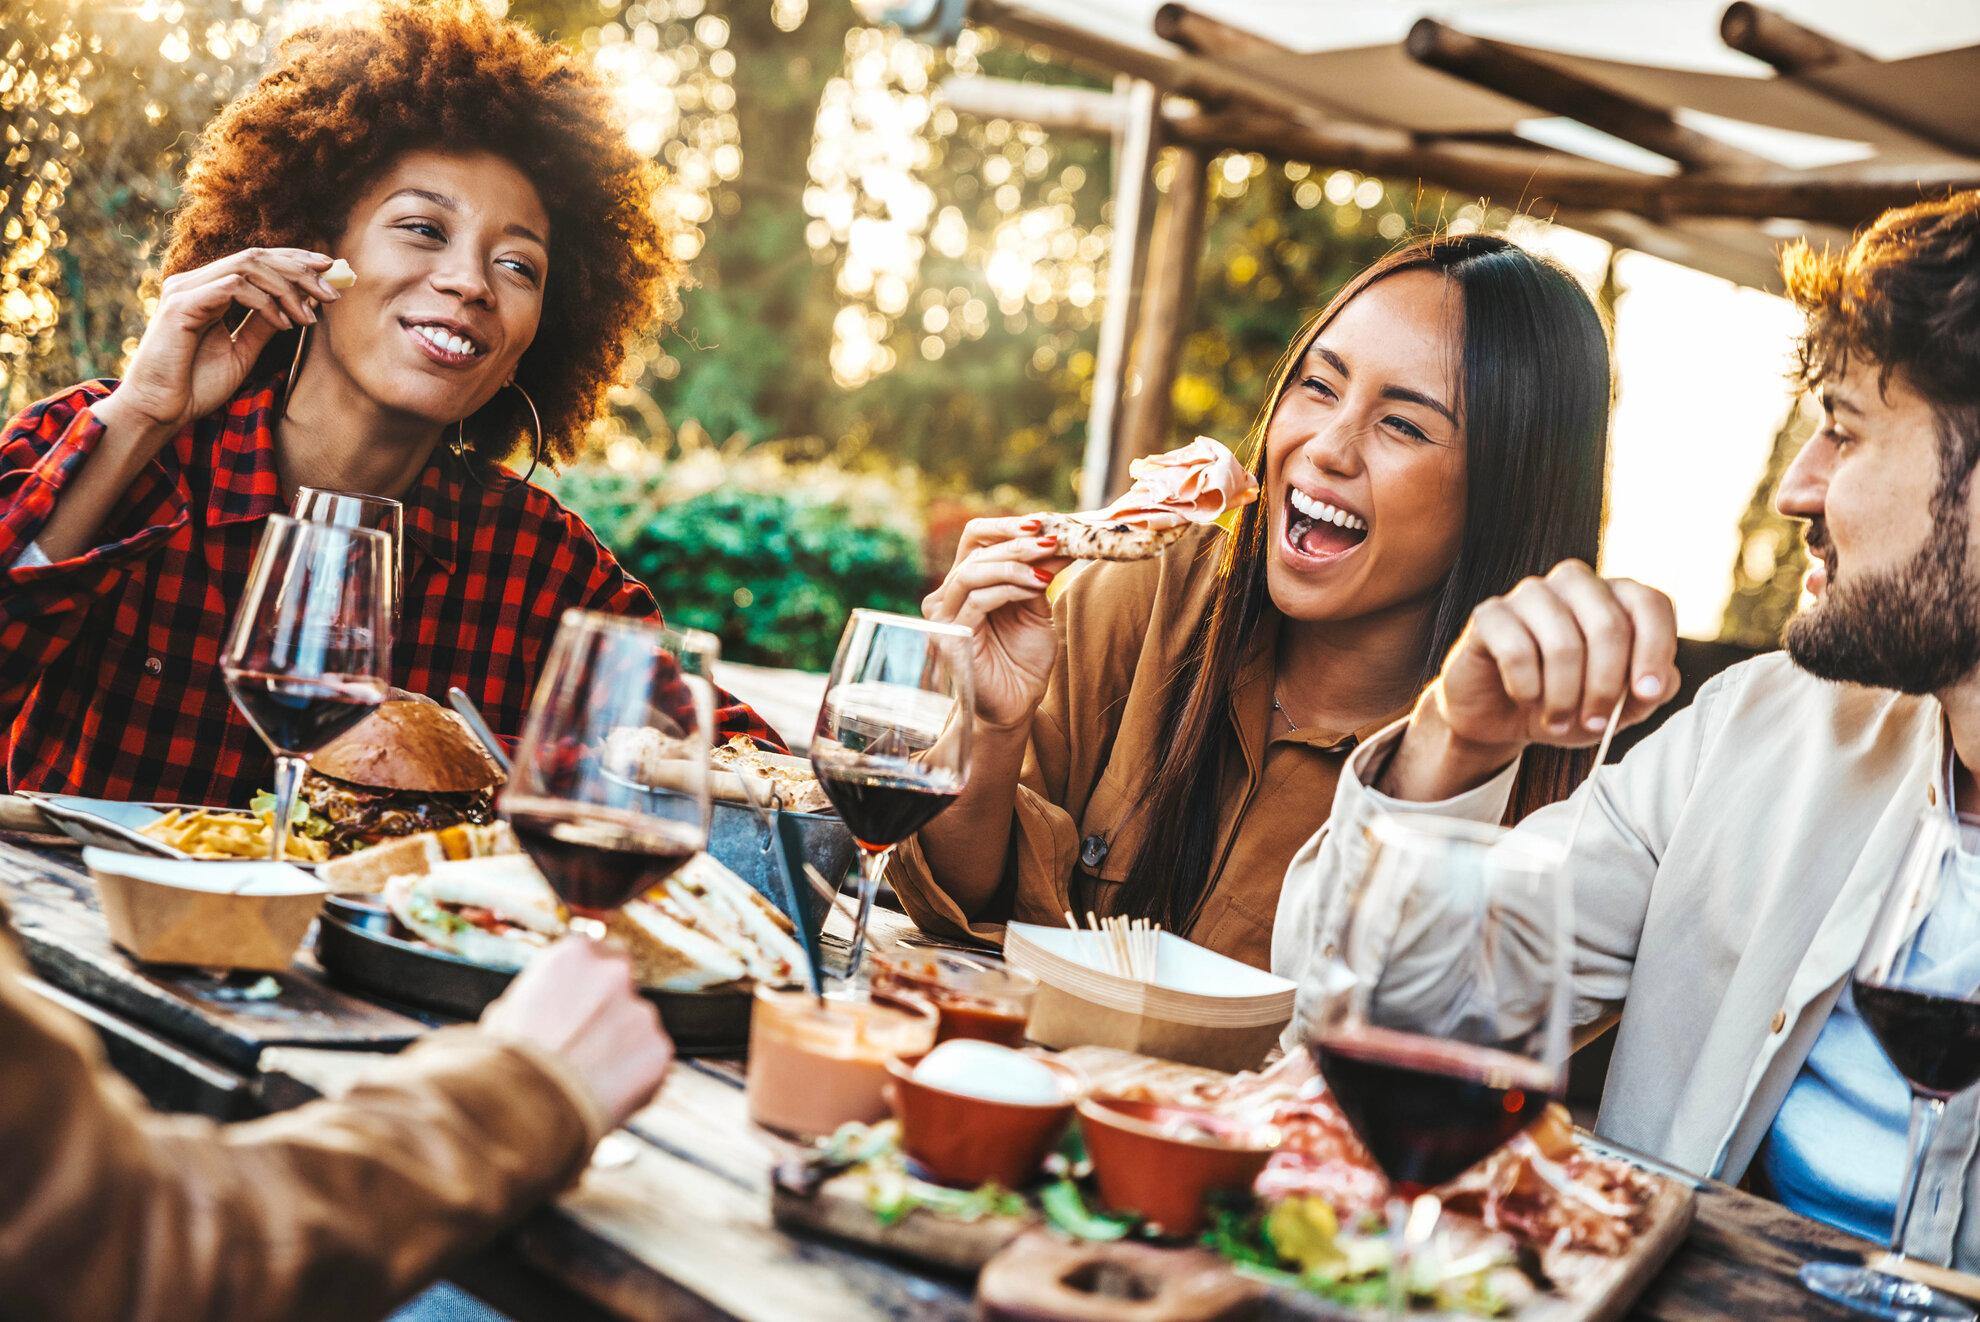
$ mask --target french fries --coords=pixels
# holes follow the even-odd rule
[[[190,811],[173,809],[160,819],[141,829],[141,834],[178,849],[192,857],[202,859],[266,859],[270,850],[273,815],[199,809]],[[292,828],[287,841],[285,857],[291,861],[319,863],[329,859],[327,843],[306,837]]]

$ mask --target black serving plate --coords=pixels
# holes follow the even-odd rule
[[[327,898],[318,923],[316,951],[319,962],[331,982],[346,989],[406,1005],[467,1019],[474,1019],[507,987],[514,973],[481,965],[396,934],[398,925],[388,912],[333,896]],[[675,992],[645,988],[641,993],[655,1005],[681,1056],[736,1055],[746,1050],[752,997],[747,989]]]

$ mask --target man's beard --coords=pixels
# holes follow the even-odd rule
[[[1788,623],[1783,646],[1796,664],[1822,678],[1919,694],[1939,692],[1980,666],[1980,586],[1968,572],[1968,530],[1963,503],[1943,492],[1933,502],[1933,528],[1928,542],[1908,563],[1894,570],[1870,574],[1854,573],[1845,581],[1831,581],[1820,601]],[[1826,537],[1819,523],[1811,529],[1810,546],[1820,546]]]

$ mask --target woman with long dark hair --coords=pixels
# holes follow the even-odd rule
[[[1398,250],[1355,277],[1292,341],[1245,449],[1262,493],[1227,532],[1214,526],[1187,534],[1153,561],[1089,564],[1046,593],[1069,562],[1025,519],[979,520],[966,529],[954,569],[923,610],[976,628],[976,764],[964,797],[897,852],[891,880],[917,922],[934,930],[990,933],[1005,919],[1058,923],[1065,911],[1141,916],[1256,966],[1268,963],[1272,917],[1287,862],[1326,817],[1341,764],[1357,742],[1407,712],[1479,602],[1568,558],[1596,559],[1603,503],[1610,388],[1608,338],[1590,298],[1563,269],[1494,235],[1428,237]],[[1560,751],[1526,762],[1514,815],[1561,797],[1572,786],[1578,754]]]

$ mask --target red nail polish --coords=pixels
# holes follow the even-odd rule
[[[1040,521],[1036,519],[1027,519],[1020,524],[1021,530],[1028,533],[1036,533],[1041,529],[1042,525]]]
[[[1033,568],[1034,575],[1041,584],[1048,584],[1052,581],[1054,574],[1042,568]]]
[[[1057,539],[1054,537],[1042,537],[1037,539],[1037,545],[1043,549],[1051,549],[1057,545]]]

